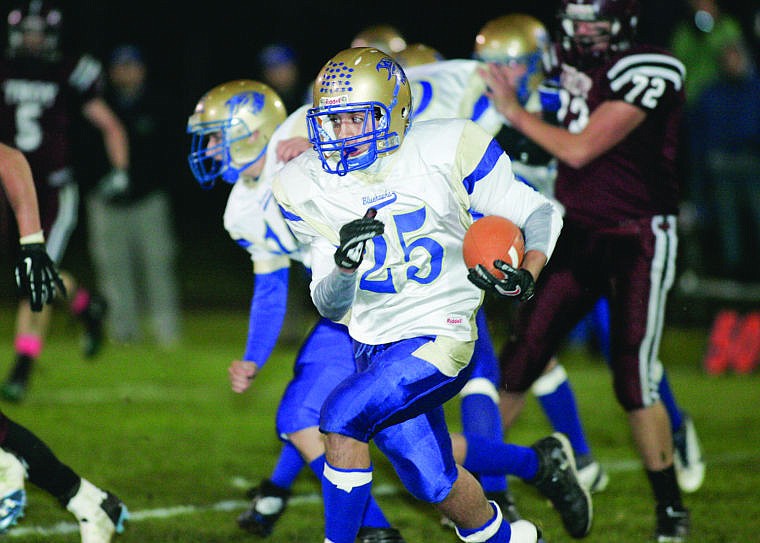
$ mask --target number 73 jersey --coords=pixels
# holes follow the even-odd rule
[[[685,68],[681,62],[665,50],[639,43],[624,51],[613,53],[609,59],[587,69],[581,69],[564,61],[559,47],[557,72],[560,82],[560,107],[557,120],[574,134],[584,130],[592,113],[604,102],[624,102],[646,113],[646,119],[614,147],[582,168],[574,168],[559,162],[555,196],[566,207],[566,219],[570,222],[579,222],[590,228],[602,228],[648,216],[677,213],[678,197],[678,181],[676,175],[676,158],[679,130],[685,98],[684,91]]]
[[[347,324],[352,337],[367,344],[381,344],[418,336],[442,336],[469,342],[478,336],[472,326],[475,312],[482,302],[482,292],[468,281],[462,254],[462,241],[466,230],[472,222],[470,212],[503,215],[522,227],[534,211],[543,206],[554,207],[545,197],[514,178],[509,158],[492,138],[472,121],[460,119],[440,119],[414,123],[397,151],[378,160],[367,169],[350,172],[344,176],[325,173],[315,153],[305,153],[286,165],[273,182],[273,191],[291,228],[298,239],[312,248],[312,289],[335,268],[333,255],[338,245],[341,226],[364,215],[368,207],[377,209],[377,219],[385,223],[384,233],[368,242],[363,260],[357,271],[357,291]],[[550,254],[561,226],[559,211],[554,211],[551,231],[537,244]]]

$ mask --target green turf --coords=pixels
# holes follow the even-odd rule
[[[230,361],[240,355],[248,323],[245,313],[214,311],[187,314],[187,342],[175,352],[162,352],[149,346],[120,348],[110,344],[96,361],[83,361],[79,355],[79,329],[58,314],[27,400],[22,405],[2,404],[4,412],[45,439],[62,460],[96,484],[114,491],[127,503],[134,517],[118,541],[125,543],[197,543],[256,541],[256,537],[240,532],[233,520],[245,505],[244,486],[270,474],[279,445],[273,432],[273,416],[282,390],[290,375],[296,344],[284,341],[248,394],[238,396],[229,390],[226,370]],[[758,375],[708,378],[700,367],[706,331],[670,329],[664,337],[662,353],[683,406],[695,416],[709,466],[705,485],[698,493],[684,497],[693,512],[693,543],[722,543],[756,541],[760,504],[758,399]],[[595,454],[608,468],[612,479],[607,491],[595,497],[595,522],[589,543],[647,542],[654,525],[649,486],[632,450],[626,419],[612,397],[609,376],[602,361],[568,351],[563,355],[580,403],[580,407]],[[374,450],[379,501],[409,543],[458,541],[453,532],[439,526],[439,517],[429,505],[418,503],[403,492],[388,463]],[[77,533],[59,533],[73,527],[72,518],[49,496],[30,484],[26,517],[5,539],[22,542],[79,542]],[[322,542],[321,504],[316,498],[319,489],[313,477],[305,471],[296,483],[293,502],[267,542]],[[511,483],[522,514],[543,524],[547,543],[569,542],[553,512],[521,481]],[[514,442],[528,444],[550,432],[533,399],[510,436]],[[1,308],[0,321],[3,333],[0,345],[0,371],[3,377],[12,356],[12,315],[9,308]],[[304,333],[309,322],[289,321],[287,337],[294,341]],[[452,429],[460,428],[456,403],[447,406]],[[54,532],[29,532],[36,527]]]

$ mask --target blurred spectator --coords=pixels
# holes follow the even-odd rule
[[[704,157],[707,187],[715,208],[714,215],[720,237],[721,269],[732,279],[760,279],[760,275],[748,260],[751,240],[760,241],[760,81],[751,55],[743,40],[736,40],[723,45],[718,61],[719,73],[715,80],[705,86],[695,105],[692,130],[700,136],[693,141],[699,146],[694,149],[696,156]],[[752,230],[742,228],[745,208],[750,211]]]
[[[713,208],[706,185],[704,157],[693,150],[703,145],[700,141],[702,134],[691,126],[699,120],[694,118],[694,106],[706,84],[718,76],[718,58],[721,50],[725,44],[741,38],[742,32],[739,22],[731,15],[724,13],[716,0],[686,0],[686,15],[676,24],[670,42],[671,51],[686,67],[686,103],[681,132],[678,166],[684,180],[680,221],[683,238],[684,272],[704,274],[710,270],[706,267],[707,261],[702,257],[704,240],[710,238],[710,225],[714,219],[709,215]]]
[[[716,0],[688,0],[690,9],[688,18],[682,19],[675,27],[671,42],[672,51],[683,63],[687,71],[686,96],[688,105],[693,106],[706,85],[718,76],[719,57],[724,46],[742,37],[741,26],[737,19],[721,10],[720,5]]]
[[[160,166],[164,164],[165,124],[162,119],[168,103],[148,82],[147,68],[140,49],[134,45],[122,45],[114,49],[109,60],[106,99],[127,128],[130,146],[130,180],[128,185],[117,190],[106,190],[100,185],[92,191],[87,202],[90,250],[97,269],[98,281],[110,308],[108,323],[111,340],[124,343],[142,340],[141,314],[145,313],[150,319],[149,326],[156,341],[163,347],[173,346],[180,340],[180,311],[175,266],[176,248],[169,197],[167,190],[168,173]]]
[[[297,55],[291,47],[283,43],[271,43],[260,50],[258,54],[258,60],[261,72],[261,80],[273,88],[282,99],[288,113],[293,112],[305,103],[309,94],[305,88]]]

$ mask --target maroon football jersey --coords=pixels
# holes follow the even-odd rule
[[[65,59],[55,62],[24,58],[9,59],[0,57],[0,76],[2,96],[0,100],[0,141],[17,148],[25,154],[31,166],[38,186],[48,182],[49,174],[70,165],[71,126],[75,116],[80,115],[82,105],[101,93],[102,70],[100,62],[89,56],[85,55],[78,59]]]
[[[559,120],[570,132],[577,133],[583,130],[591,114],[602,102],[622,100],[647,112],[646,120],[616,146],[585,166],[577,169],[560,162],[556,184],[556,198],[566,207],[566,220],[594,229],[609,228],[647,216],[677,214],[679,197],[676,173],[676,158],[678,135],[684,101],[684,84],[685,70],[681,62],[664,50],[640,43],[623,52],[615,53],[605,62],[583,72],[562,61],[560,49],[559,73],[561,89],[561,108],[558,114]]]

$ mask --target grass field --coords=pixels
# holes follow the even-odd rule
[[[126,532],[116,540],[123,543],[199,543],[252,541],[257,538],[240,531],[233,520],[246,505],[244,490],[270,473],[279,445],[273,430],[273,417],[283,385],[289,380],[296,343],[283,341],[250,392],[240,397],[229,390],[226,372],[228,362],[240,355],[247,325],[245,311],[193,311],[186,315],[187,341],[180,349],[166,353],[147,346],[124,348],[108,345],[97,361],[83,361],[79,355],[79,330],[59,311],[27,400],[21,405],[3,404],[2,409],[14,420],[29,427],[52,447],[61,459],[96,484],[117,493],[128,505],[133,515]],[[682,404],[695,418],[708,462],[707,480],[700,492],[684,497],[693,517],[693,543],[721,543],[757,541],[760,512],[760,417],[758,413],[760,385],[757,375],[708,378],[700,368],[706,333],[704,329],[668,329],[661,351]],[[595,496],[595,524],[588,543],[648,542],[654,523],[649,486],[632,448],[625,417],[613,399],[607,370],[602,362],[567,351],[564,356],[596,456],[605,464],[612,478],[607,491]],[[386,460],[375,450],[375,488],[382,506],[409,543],[458,541],[452,531],[442,528],[432,507],[417,502],[404,492]],[[4,538],[20,542],[79,542],[73,518],[49,496],[30,484],[26,518]],[[268,542],[322,542],[322,511],[318,485],[310,473],[304,472],[296,483],[290,506]],[[531,488],[516,480],[511,484],[522,514],[543,524],[547,543],[569,542],[556,516]],[[510,436],[514,442],[528,444],[550,432],[533,400]],[[0,374],[4,377],[12,357],[12,314],[9,308],[1,308]],[[309,323],[290,322],[288,338],[299,338]],[[456,399],[447,406],[453,430],[460,427]]]

